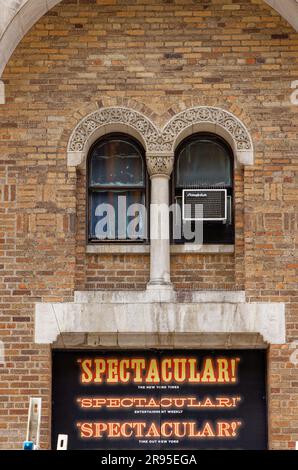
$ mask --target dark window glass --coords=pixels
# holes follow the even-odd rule
[[[222,139],[212,134],[195,134],[181,143],[176,152],[175,159],[175,165],[172,180],[172,197],[173,201],[180,205],[182,214],[182,189],[211,188],[222,188],[227,190],[227,212],[228,216],[226,221],[203,221],[203,243],[208,244],[234,244],[233,204],[233,154],[231,149],[227,143]],[[192,241],[187,240],[183,238],[173,238],[173,243],[184,243]],[[195,222],[190,222],[193,226]]]
[[[224,187],[232,185],[231,165],[230,156],[225,148],[217,142],[211,141],[203,138],[197,140],[191,141],[184,146],[178,154],[177,162],[176,183],[179,188],[203,187],[214,187],[219,186]]]
[[[145,213],[136,204],[140,205],[144,210],[146,203],[146,176],[143,149],[139,143],[126,135],[114,134],[105,137],[96,143],[91,150],[89,157],[89,241],[124,241],[142,241],[146,239],[147,231]]]
[[[144,163],[139,150],[133,143],[118,139],[113,139],[99,143],[93,150],[91,161],[91,185],[116,186],[134,186],[143,187],[145,183],[144,180]]]

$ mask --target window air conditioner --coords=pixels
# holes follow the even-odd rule
[[[191,220],[216,221],[227,221],[227,189],[210,189],[198,188],[196,189],[183,189],[182,200],[182,216],[184,221]]]

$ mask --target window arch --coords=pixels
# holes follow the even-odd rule
[[[130,136],[122,133],[113,133],[105,136],[94,143],[90,150],[88,158],[88,242],[111,241],[125,241],[144,242],[147,238],[146,216],[147,192],[147,176],[144,149],[138,141]]]
[[[180,205],[179,218],[181,213],[182,218],[182,198],[184,189],[225,189],[227,196],[227,205],[226,220],[217,221],[203,220],[203,243],[218,244],[232,244],[234,240],[233,207],[234,193],[233,183],[234,169],[234,162],[233,151],[227,142],[217,135],[210,133],[196,133],[183,140],[177,148],[175,154],[175,159],[174,170],[172,176],[172,202]],[[192,240],[185,240],[185,238],[177,239],[173,238],[174,243],[184,243]],[[190,223],[194,226],[194,221]]]

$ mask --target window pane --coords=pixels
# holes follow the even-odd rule
[[[91,158],[90,172],[90,181],[91,185],[118,186],[135,186],[144,187],[144,176],[143,159],[138,148],[131,143],[123,140],[116,139],[112,139],[106,142],[103,142],[94,148]]]
[[[184,187],[217,186],[231,186],[232,182],[231,177],[231,166],[229,154],[225,148],[216,142],[201,139],[190,142],[184,147],[178,156],[177,165],[177,187]]]
[[[108,239],[112,240],[123,239],[127,239],[138,240],[146,238],[145,196],[144,192],[136,190],[130,191],[92,191],[90,197],[90,234],[92,239]],[[135,206],[137,204],[142,206]]]

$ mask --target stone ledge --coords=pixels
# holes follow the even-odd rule
[[[137,304],[99,303],[42,303],[36,304],[35,319],[35,342],[39,344],[53,344],[59,336],[68,333],[86,334],[90,333],[98,336],[111,334],[119,337],[130,334],[131,340],[127,347],[139,347],[138,336],[142,335],[148,337],[154,335],[160,339],[159,347],[163,347],[165,339],[168,345],[177,343],[177,337],[187,334],[198,335],[206,334],[211,335],[221,335],[223,348],[230,336],[239,335],[252,335],[255,341],[256,335],[261,335],[264,344],[285,344],[285,308],[283,303],[197,303],[156,303]],[[189,347],[186,342],[185,347]]]
[[[63,336],[59,335],[56,341],[52,344],[52,349],[70,349],[79,348],[90,349],[94,348],[101,349],[146,349],[150,348],[179,349],[217,349],[221,348],[228,349],[255,349],[266,348],[267,346],[260,334],[244,333],[234,334],[186,333],[181,333],[176,335],[162,334],[139,334],[137,335],[129,333],[103,333],[99,334],[95,333],[64,333]]]
[[[0,104],[5,104],[5,85],[3,81],[1,79],[0,81]]]
[[[171,254],[184,254],[193,253],[210,254],[214,253],[229,254],[234,253],[235,250],[234,245],[222,244],[210,244],[198,245],[190,243],[188,243],[181,245],[171,245],[170,250]]]

